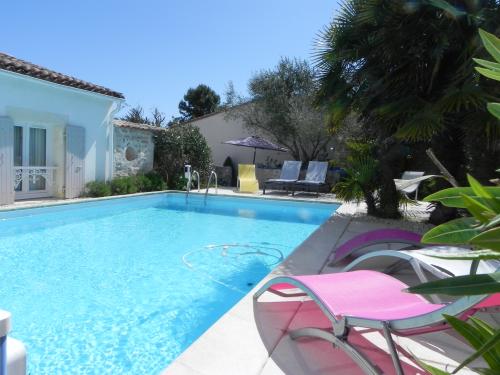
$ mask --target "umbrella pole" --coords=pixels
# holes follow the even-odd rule
[[[256,148],[254,148],[253,160],[253,164],[255,164],[256,154]]]

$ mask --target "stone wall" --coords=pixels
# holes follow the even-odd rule
[[[153,169],[154,155],[154,144],[153,135],[151,131],[140,129],[120,127],[115,126],[114,131],[114,177],[118,177],[134,175],[151,171]]]

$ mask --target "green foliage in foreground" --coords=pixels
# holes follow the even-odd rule
[[[483,321],[473,317],[469,318],[469,322],[465,322],[453,316],[445,315],[445,318],[449,325],[465,339],[476,351],[476,352],[464,360],[452,373],[456,373],[479,357],[483,357],[489,368],[487,369],[479,369],[482,374],[496,374],[500,373],[500,343],[499,338],[500,334],[500,330],[491,326]],[[444,371],[423,363],[419,364],[433,375],[438,375],[449,374]]]
[[[470,187],[465,187],[446,189],[426,197],[426,201],[438,201],[447,206],[452,207],[464,208],[470,213],[471,217],[454,220],[434,228],[425,234],[422,241],[428,243],[459,244],[469,244],[473,249],[468,254],[462,257],[450,257],[454,259],[472,259],[474,263],[486,259],[500,259],[500,187],[487,187],[483,186],[469,174],[468,179]],[[489,368],[479,369],[480,374],[500,374],[500,328],[490,326],[483,321],[472,317],[469,323],[450,316],[444,316],[448,323],[475,349],[474,353],[463,361],[452,373],[456,373],[481,356],[487,364]],[[445,294],[457,296],[491,294],[500,292],[500,272],[483,275],[475,275],[471,271],[471,275],[454,277],[427,283],[410,288],[409,292],[423,294]],[[474,59],[481,67],[475,68],[479,73],[489,78],[500,81],[500,39],[494,35],[481,30],[479,31],[484,46],[496,62]],[[489,103],[487,107],[489,112],[500,120],[500,103]],[[426,364],[421,364],[427,371],[435,375],[441,375],[447,373]]]
[[[500,39],[494,35],[483,30],[479,30],[482,41],[485,48],[493,58],[495,61],[493,62],[480,59],[473,59],[481,67],[476,67],[476,70],[482,75],[497,81],[500,81]],[[500,103],[488,103],[487,108],[492,115],[498,119],[500,119]]]
[[[155,172],[148,172],[150,173],[133,176],[123,177],[118,177],[109,182],[95,181],[87,183],[85,192],[85,196],[90,197],[104,197],[112,195],[118,195],[131,194],[139,192],[161,191],[166,189],[166,184],[159,174]]]
[[[466,244],[471,246],[473,250],[464,255],[458,256],[454,255],[439,257],[477,262],[489,259],[500,259],[500,187],[484,187],[476,180],[472,176],[468,175],[470,187],[447,189],[426,197],[426,201],[438,201],[450,207],[458,207],[465,208],[472,216],[456,219],[433,228],[424,235],[422,242],[427,243],[454,244]],[[444,316],[453,329],[466,339],[476,352],[461,363],[453,373],[457,372],[477,358],[483,357],[490,369],[480,369],[484,373],[500,373],[500,329],[491,327],[479,319],[471,318],[469,323],[463,321],[454,317]],[[500,293],[500,271],[489,274],[457,276],[430,282],[409,288],[409,292],[421,294],[444,294],[452,296],[464,296]],[[426,370],[435,375],[447,373],[431,366],[422,364]]]

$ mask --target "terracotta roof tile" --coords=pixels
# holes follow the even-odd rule
[[[136,123],[122,120],[114,119],[113,121],[113,125],[117,127],[131,128],[150,131],[161,131],[166,130],[166,128],[154,126],[153,125]]]
[[[118,98],[124,99],[123,94],[104,87],[69,76],[51,70],[0,52],[0,69],[24,75],[63,85]]]

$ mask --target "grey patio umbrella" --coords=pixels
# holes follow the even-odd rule
[[[229,144],[237,146],[248,147],[254,148],[253,160],[253,164],[255,164],[256,150],[259,149],[264,149],[283,152],[287,152],[289,150],[285,148],[265,139],[257,136],[249,136],[249,137],[233,140],[229,140],[222,143]]]

